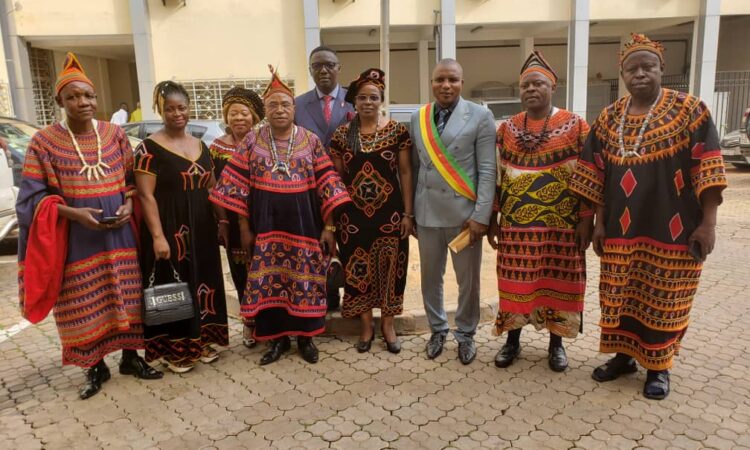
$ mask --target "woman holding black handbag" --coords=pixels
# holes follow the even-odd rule
[[[208,363],[218,360],[218,352],[211,345],[228,346],[227,313],[216,225],[208,198],[208,189],[214,185],[213,165],[208,149],[203,143],[185,131],[189,116],[189,97],[185,89],[176,82],[166,81],[158,84],[154,92],[154,108],[163,117],[164,127],[142,142],[135,150],[135,170],[138,195],[143,207],[144,222],[141,227],[141,264],[144,280],[148,280],[154,271],[156,286],[185,281],[189,286],[195,312],[192,318],[145,327],[146,361],[161,359],[172,372],[180,373],[190,371],[198,360]]]

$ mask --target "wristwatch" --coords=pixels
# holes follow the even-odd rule
[[[329,231],[335,233],[337,228],[336,227],[335,225],[325,225],[324,228],[325,231]]]

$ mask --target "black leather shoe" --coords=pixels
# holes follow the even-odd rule
[[[670,375],[668,370],[656,371],[648,369],[646,381],[644,385],[643,396],[649,399],[661,400],[667,397],[670,391]]]
[[[549,348],[548,358],[548,362],[550,369],[556,372],[563,372],[568,366],[568,361],[566,353],[564,347],[562,345]]]
[[[260,365],[266,365],[278,361],[283,354],[291,349],[291,345],[289,337],[285,336],[272,341],[270,348],[262,357],[260,361]]]
[[[434,359],[442,353],[447,333],[445,332],[436,332],[431,335],[430,339],[426,345],[426,353],[428,359]]]
[[[102,384],[111,378],[110,371],[104,362],[100,361],[101,362],[87,370],[86,375],[86,382],[79,394],[80,399],[84,400],[91,397],[96,394],[101,390]]]
[[[592,377],[595,381],[602,382],[612,381],[623,375],[637,372],[637,366],[633,358],[621,359],[614,357],[604,364],[596,368],[592,373]]]
[[[140,379],[144,379],[148,380],[159,379],[163,378],[163,372],[159,371],[148,365],[144,359],[137,355],[136,357],[128,359],[122,359],[119,365],[119,373],[125,375],[132,375]]]
[[[375,334],[374,323],[372,324],[371,333],[372,333],[370,339],[365,341],[358,341],[358,342],[355,347],[359,353],[363,353],[368,352],[371,348],[372,343],[375,337]]]
[[[515,360],[519,356],[521,349],[520,344],[513,344],[505,343],[497,354],[495,358],[495,363],[496,367],[501,368],[505,368],[510,366]]]
[[[311,337],[298,336],[297,341],[298,349],[299,353],[303,359],[307,362],[311,364],[317,363],[319,358],[319,353],[317,347],[315,346]]]
[[[467,365],[475,359],[476,355],[476,346],[473,340],[469,341],[463,342],[458,342],[458,357],[462,364]]]

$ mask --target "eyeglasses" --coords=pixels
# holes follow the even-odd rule
[[[310,68],[315,72],[319,72],[324,68],[328,70],[328,71],[332,71],[336,70],[340,67],[339,63],[332,62],[316,63],[318,62],[310,64]]]
[[[363,103],[368,101],[368,100],[373,103],[381,101],[381,97],[378,95],[373,95],[369,96],[365,95],[357,95],[355,98],[357,102],[361,102]]]

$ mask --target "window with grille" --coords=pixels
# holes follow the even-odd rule
[[[190,116],[192,119],[215,120],[222,120],[222,97],[231,88],[238,86],[255,91],[260,95],[265,89],[269,81],[267,78],[251,78],[251,79],[195,80],[179,81],[189,93],[191,100],[191,109]],[[294,92],[294,81],[289,79],[283,80]]]
[[[12,117],[14,116],[10,91],[9,85],[6,83],[0,83],[0,116],[8,117]]]
[[[52,124],[59,119],[59,110],[54,99],[54,72],[52,66],[52,52],[31,47],[29,50],[29,58],[31,73],[33,98],[36,115],[37,124],[43,126]]]

